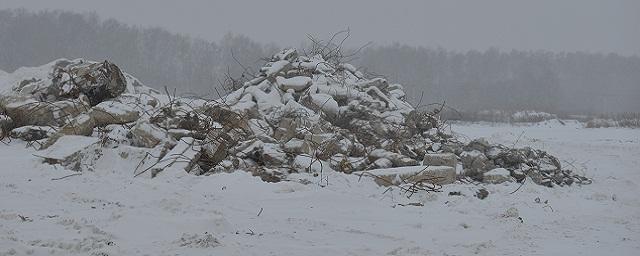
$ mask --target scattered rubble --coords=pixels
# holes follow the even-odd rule
[[[402,85],[389,83],[385,78],[369,78],[354,67],[320,51],[309,55],[301,55],[295,49],[287,49],[273,56],[254,78],[245,82],[243,86],[218,100],[191,99],[162,94],[145,86],[109,61],[95,62],[83,60],[58,60],[42,67],[15,71],[12,89],[0,93],[0,138],[9,137],[27,141],[44,140],[41,156],[48,162],[62,164],[74,170],[83,171],[92,169],[78,153],[94,147],[113,148],[123,145],[138,147],[147,152],[134,174],[154,177],[167,169],[180,170],[197,175],[245,170],[267,181],[275,182],[286,178],[289,173],[304,172],[317,173],[337,171],[375,177],[377,183],[384,186],[422,182],[439,185],[448,184],[465,177],[484,183],[523,182],[527,178],[544,186],[586,184],[589,180],[562,168],[558,159],[543,151],[529,148],[512,148],[479,139],[465,143],[443,130],[438,108],[428,111],[418,110],[406,102]],[[65,148],[73,148],[72,152],[55,153]]]
[[[484,199],[488,197],[489,193],[485,188],[482,188],[477,191],[475,196],[480,199]]]
[[[423,165],[428,166],[447,166],[452,167],[455,169],[457,166],[457,157],[455,154],[449,153],[429,153],[424,155]]]
[[[177,241],[175,243],[181,247],[204,248],[211,248],[216,247],[222,244],[211,234],[206,231],[203,235],[195,234],[183,234],[181,238]]]

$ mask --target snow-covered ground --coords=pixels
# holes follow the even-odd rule
[[[136,164],[121,155],[104,156],[94,172],[57,179],[74,173],[58,167],[44,164],[24,142],[16,141],[0,145],[0,255],[324,255],[639,255],[640,248],[640,129],[585,129],[575,122],[564,125],[551,123],[531,126],[519,126],[479,124],[454,125],[453,130],[471,138],[485,136],[491,141],[520,146],[530,145],[547,151],[583,170],[583,174],[593,179],[593,185],[549,188],[527,182],[518,190],[519,184],[483,185],[490,193],[484,201],[473,196],[480,187],[469,184],[446,185],[441,193],[420,193],[408,199],[398,191],[387,191],[366,178],[336,173],[324,178],[301,175],[290,182],[266,183],[244,172],[206,176],[193,176],[180,172],[165,172],[153,179],[131,177]],[[400,206],[408,203],[421,203],[425,206]],[[460,191],[462,196],[449,196],[454,191]]]

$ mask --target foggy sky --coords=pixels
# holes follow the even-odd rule
[[[508,0],[433,1],[421,0],[392,1],[374,0],[351,1],[341,0],[325,0],[305,1],[301,0],[213,1],[200,0],[184,1],[154,0],[103,0],[99,1],[79,0],[0,0],[0,8],[25,8],[29,10],[59,9],[82,12],[95,11],[103,18],[114,18],[127,24],[164,27],[172,31],[218,41],[227,32],[246,35],[260,42],[274,42],[282,46],[296,46],[310,33],[324,39],[340,29],[351,28],[352,35],[349,41],[353,47],[371,41],[379,45],[396,42],[418,46],[439,47],[453,50],[486,49],[493,46],[503,49],[567,51],[612,52],[624,55],[640,55],[640,0],[540,0],[530,1]]]

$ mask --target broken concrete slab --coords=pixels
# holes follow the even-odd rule
[[[283,118],[279,121],[278,126],[274,132],[273,138],[283,141],[287,141],[296,136],[296,130],[299,124],[295,119],[291,118]]]
[[[139,117],[139,112],[132,107],[122,103],[114,101],[104,101],[95,106],[89,111],[89,115],[96,121],[96,124],[102,126],[110,124],[123,124],[132,122],[136,121]]]
[[[281,149],[281,148],[278,144],[268,143],[264,143],[262,147],[262,159],[265,165],[270,166],[281,166],[288,162],[286,153]]]
[[[71,155],[99,142],[99,138],[85,136],[71,135],[66,135],[61,137],[50,147],[48,149],[36,152],[34,155],[47,159],[58,160],[63,160]]]
[[[213,106],[205,109],[203,114],[211,118],[212,120],[218,123],[222,124],[225,130],[236,129],[241,129],[247,132],[252,132],[247,121],[244,117],[237,113],[229,109],[224,108],[220,106]]]
[[[449,166],[455,168],[456,168],[457,164],[457,157],[455,154],[451,153],[427,153],[429,154],[425,154],[423,161],[423,165],[428,166]]]
[[[418,164],[417,160],[408,157],[401,154],[392,152],[382,149],[375,149],[369,153],[369,159],[370,161],[374,161],[380,158],[385,158],[390,160],[393,164],[393,166],[399,167],[406,166],[413,166]]]
[[[161,128],[154,125],[146,121],[142,121],[137,123],[131,130],[132,139],[135,145],[143,147],[152,148],[159,144],[161,142],[170,138],[166,131]]]
[[[306,90],[312,83],[312,79],[309,77],[303,76],[299,76],[291,78],[286,78],[279,76],[277,77],[276,78],[276,83],[282,91],[286,91],[290,89],[295,90],[293,91],[300,92]]]
[[[90,157],[84,155],[89,154],[87,151],[92,151],[99,150],[100,146],[100,142],[99,138],[74,135],[65,135],[58,138],[54,144],[44,150],[34,153],[34,155],[43,158],[46,163],[53,164],[60,164],[74,171],[81,171],[83,166],[81,166],[83,157]]]
[[[470,151],[465,151],[460,154],[461,161],[466,172],[471,175],[480,174],[486,172],[490,170],[494,167],[493,161],[489,160],[483,153],[477,150]]]
[[[399,185],[405,182],[409,183],[421,181],[434,184],[442,185],[454,183],[456,180],[456,173],[454,168],[447,166],[407,166],[405,167],[378,169],[356,172],[353,174],[373,177],[375,182],[379,185],[384,186]]]
[[[38,126],[52,125],[56,124],[53,114],[54,110],[49,103],[39,102],[35,100],[21,100],[13,99],[13,102],[4,104],[5,113],[12,118],[17,126],[32,125],[40,125]]]
[[[92,62],[78,61],[60,61],[53,70],[52,77],[52,85],[48,88],[49,94],[54,94],[59,97],[64,98],[77,98],[79,94],[83,94],[87,96],[92,107],[107,99],[116,97],[123,93],[126,89],[126,79],[118,66],[107,61],[90,63]]]
[[[310,95],[310,102],[312,103],[307,106],[316,111],[320,111],[332,118],[338,115],[340,111],[339,104],[335,101],[331,95],[320,93]]]
[[[291,63],[289,61],[285,60],[280,60],[278,61],[273,62],[268,66],[262,67],[260,71],[264,73],[267,77],[272,77],[282,72],[291,67]],[[256,84],[260,82],[254,81],[253,80],[254,84]]]
[[[295,138],[293,138],[286,142],[283,147],[284,151],[288,153],[299,154],[310,154],[311,152],[311,148],[308,142],[307,141]]]
[[[70,119],[89,109],[88,104],[79,99],[72,99],[53,102],[40,101],[32,99],[27,99],[20,97],[7,97],[0,104],[0,106],[3,106],[7,116],[9,116],[13,119],[16,126],[34,125],[45,126],[60,126],[65,124]]]
[[[96,121],[90,115],[86,114],[81,114],[72,119],[71,121],[62,127],[58,132],[64,135],[79,135],[88,136],[92,134],[93,130],[96,125]]]
[[[208,171],[219,165],[228,155],[229,146],[226,142],[222,141],[213,141],[215,142],[208,143],[202,146],[202,151],[200,157],[199,155],[198,164],[202,171]]]
[[[178,140],[179,140],[185,137],[193,137],[193,133],[191,130],[183,129],[171,129],[167,130],[168,135],[170,135],[173,139]]]
[[[53,128],[46,126],[39,126],[27,125],[29,126],[24,126],[12,129],[9,134],[10,138],[19,139],[26,141],[34,141],[44,139],[49,137],[56,132]]]
[[[185,137],[178,141],[176,145],[160,160],[155,165],[155,167],[150,170],[151,177],[155,177],[159,174],[165,175],[169,174],[178,175],[182,175],[191,171],[194,167],[198,160],[201,149],[200,143],[193,138],[189,137]]]
[[[391,160],[384,158],[380,158],[376,160],[375,160],[373,164],[374,164],[376,168],[390,168],[393,166],[393,162],[392,164]]]
[[[483,174],[483,182],[489,183],[492,184],[498,184],[514,180],[511,176],[510,171],[504,168],[495,168]]]

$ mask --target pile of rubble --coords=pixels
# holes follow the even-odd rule
[[[134,175],[153,177],[169,170],[182,170],[197,175],[246,170],[266,181],[275,182],[286,179],[289,173],[306,172],[312,173],[339,172],[373,176],[380,185],[395,185],[405,182],[427,181],[434,184],[449,184],[462,177],[469,177],[479,182],[499,183],[507,181],[522,182],[527,176],[536,183],[549,186],[588,182],[588,180],[562,168],[558,159],[542,151],[528,148],[517,149],[491,144],[481,139],[465,143],[444,132],[437,111],[419,111],[406,102],[402,85],[389,83],[385,78],[369,78],[352,66],[321,55],[303,56],[293,49],[287,49],[273,56],[256,77],[246,82],[238,89],[218,100],[208,100],[173,97],[146,87],[112,63],[77,60],[59,60],[39,68],[21,69],[13,73],[12,88],[0,93],[0,136],[29,141],[42,147],[39,154],[46,162],[61,164],[78,171],[92,170],[104,150],[126,147],[139,153]]]

